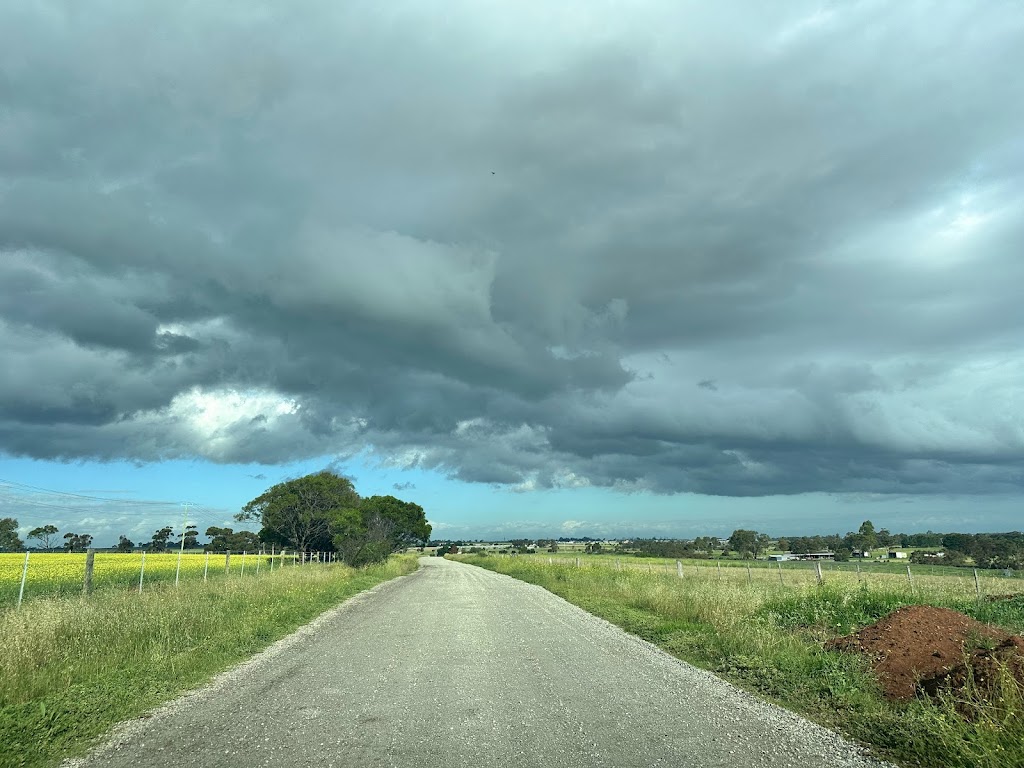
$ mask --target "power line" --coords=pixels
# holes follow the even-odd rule
[[[69,497],[100,501],[140,505],[148,505],[159,506],[172,505],[177,506],[178,502],[170,501],[142,500],[134,499],[122,499],[94,496],[54,490],[0,478],[0,485],[5,485],[14,488],[30,489],[34,491]]]

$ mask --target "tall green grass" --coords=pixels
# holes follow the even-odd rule
[[[1008,678],[998,692],[998,701],[971,700],[972,717],[961,717],[965,702],[918,700],[901,704],[884,700],[867,662],[855,655],[823,650],[822,640],[865,626],[901,606],[923,603],[948,606],[1016,632],[1024,631],[1024,601],[978,602],[960,580],[936,576],[917,579],[913,587],[897,580],[876,586],[847,573],[827,574],[823,586],[809,580],[748,577],[744,569],[699,570],[682,579],[662,569],[615,568],[613,564],[548,563],[543,558],[460,556],[462,560],[542,586],[571,602],[650,641],[681,658],[874,747],[878,754],[908,765],[1001,768],[1024,765],[1024,705],[1019,687]]]
[[[0,766],[48,766],[84,750],[114,723],[139,715],[269,645],[345,599],[386,580],[416,570],[416,556],[397,556],[383,564],[357,570],[337,565],[279,569],[266,577],[227,579],[175,589],[172,583],[159,585],[141,595],[133,592],[105,592],[86,598],[42,598],[0,614]]]

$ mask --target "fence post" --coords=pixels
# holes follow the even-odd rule
[[[242,555],[240,576],[244,576],[245,565],[246,563],[246,556],[247,552],[243,551]]]
[[[549,556],[548,560],[549,564],[549,565],[553,565],[553,558]]]
[[[717,573],[719,580],[722,577],[721,566],[720,560],[716,562],[717,568]]]
[[[906,567],[908,582],[912,593],[913,593],[914,587],[913,579],[912,577],[910,565],[908,564]]]
[[[88,548],[86,555],[85,573],[83,585],[83,595],[87,595],[91,593],[92,589],[92,581],[94,568],[95,552],[94,548]]]
[[[203,578],[204,582],[207,582],[208,576],[208,570],[210,553],[208,550],[205,554]]]
[[[265,553],[264,551],[260,551],[257,555],[256,575],[258,576],[259,574],[261,562]]]
[[[680,579],[684,578],[683,566],[680,560],[676,561],[677,570],[677,574]]]
[[[183,534],[181,545],[179,549],[177,560],[176,572],[175,579],[175,586],[178,587],[179,585],[180,571],[183,552],[184,544],[184,536]]]
[[[823,582],[823,576],[822,571],[821,564],[820,560],[815,560],[815,570],[817,582],[820,586]]]
[[[580,567],[580,559],[581,558],[577,557],[575,559],[575,565],[576,567]]]
[[[749,563],[747,563],[746,567],[748,578],[748,584],[752,584],[752,579],[751,568]]]
[[[17,590],[17,606],[18,608],[22,607],[22,598],[25,597],[25,580],[29,573],[29,553],[25,552],[25,565],[22,566],[22,589]]]
[[[146,553],[144,549],[141,554],[140,572],[140,576],[138,588],[138,593],[142,594],[143,590],[143,586],[145,565],[145,557]]]
[[[856,568],[858,579],[858,581],[861,581],[861,573],[860,562],[856,562]]]
[[[225,564],[225,573],[226,575],[230,573],[230,559],[231,553],[229,549],[226,553]]]
[[[782,571],[781,565],[781,561],[777,563],[778,567],[778,571],[779,575],[780,585],[784,586],[783,572]]]
[[[979,577],[977,568],[973,568],[973,572],[975,584],[977,600],[980,601],[981,599],[981,590]],[[27,564],[27,552],[26,554],[26,566]]]

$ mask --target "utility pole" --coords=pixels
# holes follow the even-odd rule
[[[186,502],[181,505],[184,509],[183,518],[183,526],[181,535],[181,539],[178,556],[175,580],[175,587],[179,586],[181,562],[187,530],[188,511],[190,506],[195,506],[195,504],[191,502]]]

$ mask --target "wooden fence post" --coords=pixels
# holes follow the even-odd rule
[[[820,560],[815,560],[815,570],[817,582],[819,585],[823,584],[823,576],[822,571],[821,564]]]
[[[752,579],[751,568],[749,563],[747,563],[746,567],[748,578],[748,584],[752,584]]]
[[[977,568],[973,568],[973,572],[976,590],[976,596],[978,601],[982,600],[981,599],[981,590],[979,577]],[[26,554],[26,565],[27,563],[27,552]]]
[[[677,570],[677,574],[680,579],[684,578],[683,566],[680,560],[676,561]]]
[[[230,560],[231,552],[227,550],[225,561],[225,574],[230,574]]]
[[[18,599],[17,607],[19,610],[22,603],[26,580],[29,561],[29,552],[26,550],[25,555]]]
[[[83,595],[87,595],[91,593],[92,589],[92,582],[94,569],[95,551],[93,548],[88,548],[86,555],[85,572],[83,586]]]
[[[781,565],[781,561],[776,565],[778,565],[778,569],[780,584],[784,586],[783,572],[782,571]]]
[[[912,593],[913,593],[914,587],[913,579],[912,577],[910,565],[908,564],[906,567],[908,582]]]
[[[205,554],[204,562],[204,566],[203,579],[206,583],[208,579],[208,572],[210,552],[208,550]]]
[[[143,589],[144,576],[145,564],[145,557],[146,553],[144,549],[141,554],[140,572],[140,576],[138,589],[138,593],[142,595]]]

